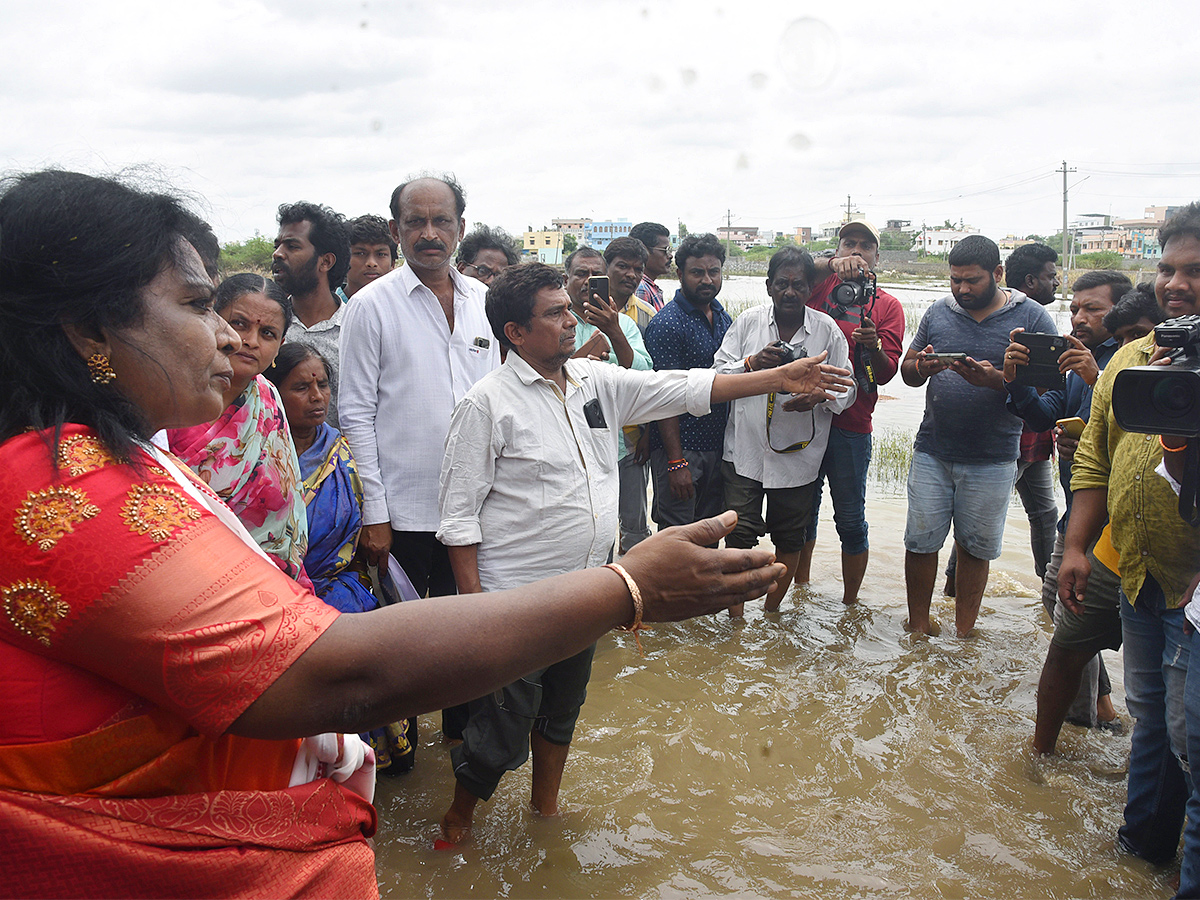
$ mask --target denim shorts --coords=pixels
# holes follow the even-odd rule
[[[937,553],[942,547],[953,522],[955,541],[976,559],[991,560],[1000,557],[1005,521],[1016,474],[1016,461],[968,463],[945,461],[917,450],[913,455],[907,482],[908,511],[904,543],[907,551],[919,554]]]

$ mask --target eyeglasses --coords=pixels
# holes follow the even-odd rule
[[[481,280],[488,281],[498,275],[501,270],[497,269],[492,269],[484,265],[468,264],[464,270],[469,269],[474,269],[477,277]]]

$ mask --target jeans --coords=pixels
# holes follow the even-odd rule
[[[1125,850],[1160,866],[1170,862],[1176,854],[1190,785],[1190,775],[1186,774],[1185,690],[1191,641],[1183,632],[1184,613],[1182,609],[1167,610],[1161,589],[1149,574],[1135,604],[1131,605],[1122,591],[1121,606],[1127,708],[1136,721],[1132,732],[1125,820],[1118,832],[1118,844]],[[1189,825],[1189,842],[1200,847],[1200,817]]]
[[[634,453],[630,452],[618,461],[619,485],[619,499],[620,551],[624,553],[650,536],[647,515],[647,489],[649,477],[649,462],[641,466],[634,461]]]
[[[816,485],[813,502],[812,523],[807,531],[806,542],[815,540],[823,485],[827,477],[834,510],[834,523],[840,539],[842,552],[848,555],[857,555],[868,550],[868,526],[865,516],[865,486],[872,453],[872,437],[870,433],[859,433],[833,426],[830,431],[829,440]]]
[[[1200,826],[1200,779],[1195,779],[1186,806],[1188,826],[1185,830],[1183,856],[1180,875],[1180,887],[1176,898],[1200,898],[1200,827],[1193,827],[1193,822]],[[1185,690],[1185,707],[1187,726],[1187,747],[1189,760],[1194,757],[1200,760],[1200,664],[1195,671],[1189,668]],[[1200,637],[1194,632],[1188,640],[1200,650]]]
[[[1054,493],[1054,467],[1050,460],[1018,463],[1015,487],[1029,520],[1031,546],[1036,572],[1039,579],[1044,579],[1047,565],[1054,548],[1058,513]]]

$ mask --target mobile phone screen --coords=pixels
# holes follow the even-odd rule
[[[590,302],[593,294],[597,294],[606,300],[609,298],[609,280],[607,276],[591,276],[588,280],[588,294],[587,301]]]

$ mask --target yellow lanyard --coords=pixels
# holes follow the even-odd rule
[[[781,450],[774,447],[771,442],[770,431],[776,399],[776,394],[772,392],[768,395],[767,418],[767,431],[768,447],[774,452],[782,454],[801,451],[806,448],[815,436],[815,413],[810,408],[810,437],[803,441],[795,443]]]

